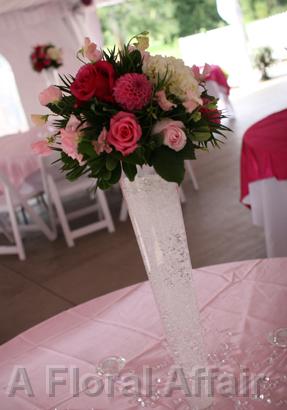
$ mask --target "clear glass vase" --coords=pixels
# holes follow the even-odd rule
[[[176,366],[183,370],[185,377],[194,376],[194,368],[206,369],[206,356],[204,351],[199,314],[185,229],[177,185],[166,181],[156,174],[152,173],[148,170],[138,174],[132,183],[124,176],[121,181],[121,186],[128,208],[130,216],[147,273],[159,311],[168,344]],[[208,395],[205,388],[196,397],[186,398],[192,409],[205,409],[211,406],[212,400]]]

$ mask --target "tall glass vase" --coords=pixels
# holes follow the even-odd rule
[[[199,314],[186,235],[181,206],[178,191],[177,184],[167,182],[157,175],[145,173],[136,175],[135,181],[131,182],[124,176],[121,181],[121,187],[128,207],[129,213],[147,273],[159,311],[168,345],[172,353],[175,364],[183,370],[186,377],[190,377],[195,368],[206,368],[206,357],[204,351]],[[212,400],[204,390],[198,396],[187,399],[192,409],[206,409],[211,406]]]
[[[42,71],[47,87],[51,85],[59,85],[59,78],[58,73],[56,69],[52,67],[45,69]]]

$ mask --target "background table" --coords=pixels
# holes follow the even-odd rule
[[[243,141],[241,160],[241,201],[245,204],[251,206],[253,222],[258,225],[263,226],[265,230],[266,246],[268,257],[283,256],[287,256],[287,109],[273,114],[258,122],[248,129],[244,136]]]
[[[94,398],[80,392],[79,397],[73,397],[68,386],[56,386],[56,397],[49,397],[45,389],[46,365],[69,368],[78,367],[81,375],[94,372],[97,365],[103,358],[112,355],[122,356],[127,359],[126,367],[141,375],[144,366],[152,366],[155,376],[164,379],[172,362],[168,353],[162,331],[161,325],[149,284],[145,282],[112,293],[83,304],[54,317],[23,333],[0,348],[0,401],[2,410],[38,410],[42,409],[73,410],[109,409],[118,410],[134,410],[143,407],[135,397],[125,398],[119,392],[114,400],[110,399],[104,394]],[[238,398],[225,398],[217,396],[215,406],[215,410],[286,409],[286,405],[276,406],[283,396],[287,397],[286,381],[282,385],[282,376],[286,377],[287,363],[287,350],[272,346],[267,340],[268,333],[274,329],[287,326],[286,304],[287,294],[287,258],[270,260],[258,260],[221,265],[194,270],[195,279],[199,294],[199,302],[203,327],[211,364],[220,366],[221,371],[239,372],[240,366],[248,367],[251,372],[270,377],[270,382],[277,379],[277,387],[272,389],[272,404],[267,404],[268,393],[264,392],[264,400],[256,400],[245,398],[239,400],[249,403],[249,407],[238,406]],[[7,397],[5,392],[15,365],[25,367],[34,393],[34,397],[27,397],[24,392],[17,392],[16,397]],[[160,398],[156,403],[156,409],[184,409],[181,402],[174,398]]]
[[[19,188],[23,185],[28,177],[40,169],[39,160],[36,154],[33,152],[31,147],[32,143],[40,139],[39,133],[41,133],[40,129],[34,128],[24,133],[13,134],[0,138],[0,172],[4,174],[7,177],[14,187]]]

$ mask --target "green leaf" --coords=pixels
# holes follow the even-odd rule
[[[131,154],[125,157],[124,160],[125,163],[129,163],[135,165],[142,165],[145,163],[144,156],[144,150],[140,147],[139,147]]]
[[[201,141],[199,142],[208,141],[211,137],[211,132],[209,131],[194,131],[196,132],[192,132],[191,137],[192,140],[195,141]]]
[[[97,183],[97,187],[100,189],[105,190],[111,187],[111,184],[103,179],[98,179]]]
[[[107,170],[112,171],[116,168],[119,163],[119,160],[111,155],[108,155],[107,158],[106,162],[106,166]]]
[[[156,171],[161,177],[167,181],[171,182],[175,182],[179,184],[183,181],[185,169],[184,168],[184,161],[183,156],[179,155],[176,151],[174,151],[167,147],[162,146],[154,151],[152,155],[152,163]]]
[[[106,181],[109,181],[112,175],[111,171],[110,171],[106,169],[107,170],[104,170],[101,174],[102,178]]]
[[[112,172],[111,179],[110,177],[109,183],[112,185],[116,184],[120,179],[122,170],[121,168],[121,164],[118,162],[117,166]]]
[[[187,142],[184,148],[178,152],[178,156],[179,154],[183,159],[187,159],[192,160],[196,159],[195,155],[195,151],[194,146],[190,140],[187,140]]]
[[[74,181],[80,177],[84,172],[84,167],[82,167],[78,166],[70,171],[66,174],[66,178],[70,181]]]
[[[93,147],[90,141],[82,140],[79,144],[78,146],[78,150],[79,152],[88,156],[92,158],[94,158],[98,156]]]
[[[127,178],[131,181],[133,181],[137,173],[137,170],[136,165],[130,163],[124,162],[122,164],[124,173],[126,174]]]

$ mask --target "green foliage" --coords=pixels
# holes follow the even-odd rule
[[[263,80],[265,80],[269,78],[267,71],[267,68],[274,63],[275,59],[274,61],[272,54],[272,49],[269,47],[264,47],[256,50],[256,52],[254,56],[254,63],[255,67],[259,69],[261,71],[262,79]]]
[[[185,169],[184,168],[184,159],[179,157],[178,153],[174,151],[167,147],[163,146],[155,150],[152,155],[152,162],[154,167],[156,171],[161,177],[167,181],[172,182],[176,182],[179,184],[183,181]]]
[[[215,0],[174,0],[176,8],[175,13],[176,18],[179,24],[179,30],[178,35],[181,37],[217,28],[225,25],[225,24],[218,14]]]
[[[102,24],[104,35],[105,43],[108,47],[116,42],[121,45],[125,43],[126,39],[131,38],[135,33],[139,33],[148,30],[151,34],[151,43],[155,46],[167,44],[171,44],[178,35],[179,29],[178,21],[175,15],[176,7],[174,0],[127,0],[123,2],[112,6],[100,8],[98,11]]]
[[[99,8],[99,16],[101,20],[106,45],[114,44],[117,41],[122,44],[135,33],[137,33],[147,30],[151,33],[151,42],[152,46],[150,50],[153,53],[162,53],[171,54],[171,50],[167,50],[167,47],[173,47],[172,54],[176,53],[176,42],[177,38],[221,27],[226,24],[217,13],[216,0],[127,0],[112,6]],[[240,0],[244,16],[246,22],[266,17],[287,10],[287,0]]]
[[[268,16],[285,11],[287,10],[287,0],[240,0],[244,16],[245,21],[247,22],[268,17]]]

